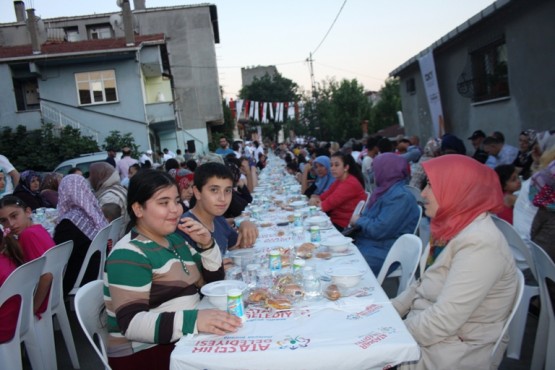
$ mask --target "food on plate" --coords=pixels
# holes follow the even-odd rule
[[[295,221],[295,216],[293,214],[289,214],[287,217],[288,222],[292,223],[293,222]]]
[[[277,236],[280,237],[284,236],[285,235],[285,231],[281,230],[280,229],[277,233]]]
[[[294,211],[294,208],[290,206],[282,206],[282,209],[286,211]],[[289,219],[290,219],[289,215],[288,218]],[[293,221],[289,221],[292,222],[293,222]],[[294,220],[294,218],[292,219]]]
[[[266,304],[270,307],[279,310],[291,309],[292,305],[291,301],[288,298],[279,296],[274,296],[276,297],[270,297],[266,300]]]
[[[289,297],[298,298],[302,298],[304,295],[304,291],[301,286],[295,283],[289,283],[291,284],[286,284],[280,287],[280,293],[281,293]]]
[[[325,289],[324,294],[328,299],[334,301],[340,298],[341,297],[341,293],[337,285],[333,284],[331,284]]]
[[[321,251],[316,253],[316,257],[322,259],[330,259],[332,256],[333,255],[329,252],[325,251]]]
[[[312,254],[316,246],[312,243],[307,242],[300,245],[297,249],[297,256],[301,258],[308,259],[312,257]]]
[[[269,227],[273,225],[272,222],[263,222],[259,225],[262,227]]]
[[[251,290],[248,296],[248,301],[252,303],[259,303],[264,302],[268,299],[269,295],[268,290],[262,288],[259,288]]]

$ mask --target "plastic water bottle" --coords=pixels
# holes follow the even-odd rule
[[[303,283],[303,288],[305,292],[305,296],[307,300],[313,300],[319,298],[321,294],[321,290],[320,281],[316,274],[315,269],[311,266],[305,266],[302,273]]]

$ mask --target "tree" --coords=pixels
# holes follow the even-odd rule
[[[358,138],[362,137],[361,122],[368,119],[371,105],[364,93],[364,87],[355,79],[349,81],[345,79],[338,83],[333,80],[327,81],[317,88],[313,96],[305,104],[305,117],[309,123],[310,130],[313,135],[323,140],[345,141],[353,137]]]
[[[381,88],[379,93],[380,99],[372,108],[370,112],[369,127],[369,133],[377,132],[379,130],[393,125],[399,122],[398,121],[397,112],[401,110],[401,99],[399,90],[400,86],[399,79],[395,78],[390,78],[385,81],[385,86]]]
[[[289,102],[298,101],[300,97],[297,84],[291,80],[283,77],[278,72],[271,77],[267,72],[263,77],[259,78],[255,77],[252,83],[243,87],[239,93],[240,98],[252,101],[265,102]],[[271,123],[262,125],[263,135],[271,137],[275,140],[277,139],[277,134],[283,126],[281,122],[269,122]],[[252,121],[251,124],[259,124],[261,123]]]
[[[131,150],[131,157],[138,158],[140,154],[138,149],[138,145],[136,144],[134,139],[131,133],[127,133],[122,136],[120,132],[116,130],[110,131],[110,135],[105,138],[105,142],[103,145],[103,149],[105,150],[110,147],[120,150],[125,147],[129,147]]]
[[[39,171],[50,171],[62,161],[79,156],[80,154],[96,152],[99,150],[97,143],[91,137],[81,136],[80,130],[70,126],[66,126],[60,129],[54,127],[51,123],[42,125],[41,129],[28,131],[26,127],[22,125],[16,127],[15,132],[9,127],[4,127],[0,134],[0,152],[9,158],[11,162],[18,170],[33,169]]]

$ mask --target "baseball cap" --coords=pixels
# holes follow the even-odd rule
[[[485,133],[481,130],[475,130],[470,137],[468,137],[469,140],[473,140],[480,137],[484,138],[486,137]]]

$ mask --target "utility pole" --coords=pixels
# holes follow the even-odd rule
[[[314,98],[315,94],[315,89],[314,74],[313,63],[312,52],[310,52],[309,57],[306,61],[309,62],[309,66],[311,82],[312,95]]]

